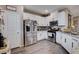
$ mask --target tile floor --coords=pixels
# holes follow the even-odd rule
[[[35,44],[31,45],[32,46],[18,48],[10,50],[13,51],[10,53],[15,54],[67,54],[67,52],[59,45],[46,40],[42,40],[44,41],[40,41]]]

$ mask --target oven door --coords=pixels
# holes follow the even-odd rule
[[[52,42],[56,42],[56,34],[54,33],[49,33],[48,36],[48,40]]]
[[[52,33],[50,32],[48,32],[48,37],[52,37]]]

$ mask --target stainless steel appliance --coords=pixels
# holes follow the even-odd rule
[[[58,21],[56,20],[52,21],[51,20],[50,25],[48,31],[48,40],[52,42],[56,43],[56,31],[60,30],[59,29],[58,25]]]
[[[58,26],[58,21],[56,20],[57,21],[52,21],[50,22],[50,26]]]
[[[56,32],[54,31],[50,32],[52,31],[48,31],[48,40],[52,42],[56,43]]]
[[[37,22],[29,19],[25,20],[24,19],[23,25],[24,23],[23,27],[24,25],[24,46],[27,46],[33,44],[37,42]]]

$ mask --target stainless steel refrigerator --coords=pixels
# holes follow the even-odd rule
[[[37,22],[33,20],[27,19],[23,21],[23,25],[24,31],[23,29],[24,33],[23,31],[24,35],[24,46],[27,46],[33,44],[37,42]]]

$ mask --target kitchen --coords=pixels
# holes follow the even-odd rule
[[[1,37],[3,41],[0,41],[2,43],[0,49],[0,53],[7,53],[11,54],[9,53],[16,54],[36,54],[34,53],[39,54],[75,54],[79,53],[79,31],[78,33],[79,29],[79,19],[78,21],[79,17],[79,11],[78,13],[79,6],[73,5],[65,6],[67,5],[48,5],[50,6],[46,5],[41,6],[39,5],[34,5],[36,6],[28,5],[13,5],[15,6],[11,5],[2,5],[0,9],[0,34],[1,32],[0,37]],[[4,43],[5,40],[6,42],[6,44],[2,44]]]

